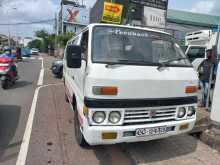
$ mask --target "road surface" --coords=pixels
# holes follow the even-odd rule
[[[25,165],[79,165],[166,165],[220,165],[220,154],[192,136],[186,135],[182,135],[166,139],[148,142],[102,146],[90,147],[83,149],[78,146],[74,137],[73,115],[69,105],[65,102],[64,95],[64,89],[62,81],[54,78],[49,69],[53,58],[45,56],[42,70],[41,61],[37,59],[19,64],[21,79],[18,85],[7,91],[0,90],[0,116],[1,120],[0,153],[0,165]],[[43,71],[43,80],[39,85],[39,77]]]

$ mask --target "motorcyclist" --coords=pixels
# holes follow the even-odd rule
[[[7,58],[12,60],[8,60],[9,62],[10,67],[10,71],[11,71],[13,76],[17,79],[18,78],[18,74],[17,67],[14,61],[14,56],[12,54],[10,49],[6,50],[5,49],[5,53],[1,55],[0,56],[0,60],[1,62],[1,58]]]

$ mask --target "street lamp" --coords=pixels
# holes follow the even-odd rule
[[[9,12],[9,10],[17,10],[17,8],[15,7],[11,8],[10,8],[5,12],[7,13],[8,25],[8,43],[9,49],[11,47],[11,43],[10,38],[11,38],[10,27]]]

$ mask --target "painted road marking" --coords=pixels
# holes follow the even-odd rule
[[[42,61],[41,65],[41,69],[38,81],[37,85],[40,86],[44,85],[43,84],[44,74],[44,62],[43,58],[40,58],[38,59]]]
[[[36,108],[38,97],[40,89],[50,86],[62,85],[64,83],[53,84],[43,85],[44,71],[44,61],[42,57],[41,57],[37,59],[42,60],[41,67],[40,75],[39,76],[37,85],[39,86],[35,89],[35,91],[31,107],[25,131],[22,142],[18,156],[16,163],[16,165],[25,165],[28,151],[29,147],[29,146],[31,135],[33,124]]]
[[[25,165],[27,157],[27,155],[29,147],[31,135],[33,126],[34,118],[36,110],[37,100],[38,102],[38,97],[40,89],[45,88],[51,86],[56,86],[63,85],[63,83],[58,83],[56,84],[50,84],[41,86],[36,88],[33,99],[31,108],[28,119],[26,126],[26,127],[22,142],[18,156],[18,158],[16,164],[17,165]]]

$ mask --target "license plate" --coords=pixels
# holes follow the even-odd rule
[[[141,128],[136,130],[136,135],[137,137],[148,136],[152,136],[166,134],[167,132],[167,127],[165,126],[161,127],[147,128]]]

